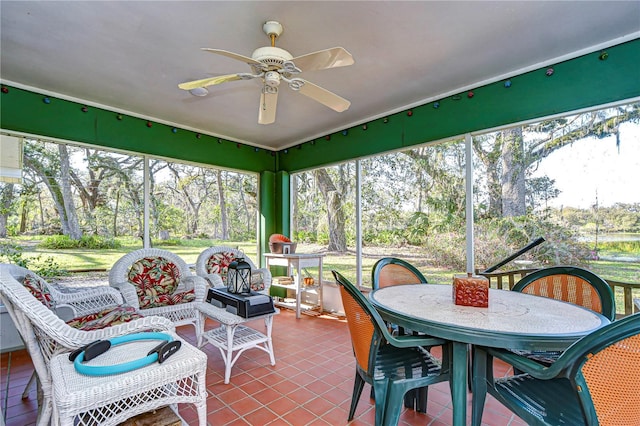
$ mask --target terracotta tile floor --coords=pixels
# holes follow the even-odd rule
[[[303,316],[297,321],[293,312],[284,308],[274,319],[273,337],[277,366],[270,366],[267,353],[254,349],[244,352],[233,368],[230,384],[223,384],[224,365],[219,350],[208,345],[203,349],[209,356],[207,380],[208,398],[207,405],[209,425],[331,425],[346,425],[352,390],[355,363],[345,321],[329,316]],[[35,425],[37,407],[35,385],[29,391],[28,398],[21,400],[21,395],[33,371],[29,355],[23,350],[1,355],[0,402],[7,426]],[[419,413],[404,408],[399,425],[451,425],[452,406],[447,382],[429,386],[427,413]],[[523,422],[488,396],[482,424],[493,426],[525,426]],[[374,406],[369,397],[369,386],[365,385],[352,425],[374,425]],[[198,423],[195,411],[190,405],[179,405],[180,415],[191,425]],[[195,343],[193,327],[181,327],[177,331],[190,342]],[[263,321],[254,321],[249,325],[263,330]],[[216,326],[211,321],[206,327]]]

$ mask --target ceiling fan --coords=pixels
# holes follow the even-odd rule
[[[292,89],[338,112],[346,111],[350,105],[349,101],[325,89],[296,76],[305,71],[318,70],[352,65],[354,61],[352,55],[342,47],[336,47],[315,52],[300,56],[294,58],[288,51],[275,46],[275,40],[283,33],[283,26],[275,21],[268,21],[263,25],[263,29],[271,41],[271,46],[261,47],[255,50],[250,57],[219,49],[202,48],[202,50],[221,55],[247,63],[252,69],[253,73],[236,73],[182,83],[178,87],[204,97],[208,92],[206,87],[232,81],[259,78],[262,82],[258,120],[259,124],[272,124],[275,120],[279,85],[283,80]]]

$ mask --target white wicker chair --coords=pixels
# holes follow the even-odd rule
[[[104,339],[135,332],[151,330],[162,331],[175,331],[172,323],[164,318],[154,317],[139,318],[123,324],[90,331],[86,331],[71,327],[33,295],[24,286],[13,274],[23,272],[12,265],[0,265],[0,297],[25,344],[26,348],[30,355],[39,380],[39,408],[38,425],[49,425],[53,408],[52,397],[52,379],[49,367],[50,361],[56,354],[72,351],[97,340]],[[68,312],[75,317],[80,315],[72,305],[56,303],[54,308]]]
[[[97,312],[104,309],[124,305],[124,300],[120,292],[116,289],[105,285],[92,287],[72,287],[56,284],[49,283],[41,277],[27,269],[13,264],[0,264],[0,267],[7,272],[17,280],[21,281],[28,275],[36,276],[47,289],[56,305],[67,305],[73,307],[73,314],[79,316]],[[64,316],[59,313],[58,316]]]
[[[137,309],[141,315],[157,315],[167,318],[176,326],[190,324],[195,327],[197,333],[199,329],[200,314],[196,307],[198,302],[204,301],[208,286],[204,279],[191,273],[188,266],[182,258],[166,250],[150,248],[132,251],[116,261],[109,273],[109,284],[121,292],[127,304]]]
[[[257,268],[255,264],[240,250],[231,247],[223,246],[217,246],[205,249],[198,257],[196,261],[196,274],[201,277],[205,278],[213,287],[220,287],[225,286],[228,264],[236,258],[243,258],[251,266],[252,282],[251,284],[252,290],[268,295],[272,280],[272,276],[270,272],[267,268]]]

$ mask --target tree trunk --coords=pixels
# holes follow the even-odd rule
[[[0,238],[7,238],[7,222],[9,214],[11,210],[10,207],[13,201],[14,197],[14,183],[7,183],[0,186],[1,187],[0,194]]]
[[[343,202],[342,194],[337,190],[325,168],[315,170],[316,180],[324,198],[327,209],[329,234],[329,240],[328,251],[345,252],[347,251],[345,228],[345,218],[342,206]]]
[[[229,230],[227,213],[226,206],[226,202],[224,193],[224,189],[222,181],[222,171],[218,169],[217,174],[217,181],[218,197],[220,209],[221,225],[221,240],[229,240]]]
[[[501,163],[502,161],[502,176],[501,180],[502,192],[502,216],[506,217],[521,216],[526,214],[526,191],[525,178],[526,162],[524,156],[524,144],[521,127],[516,127],[502,132],[503,141]]]
[[[114,210],[113,214],[112,229],[112,233],[114,237],[114,238],[118,236],[117,229],[117,223],[119,207],[120,199],[121,194],[119,188],[116,192],[116,197]]]
[[[79,240],[82,236],[82,231],[81,231],[74,202],[71,188],[70,171],[70,166],[69,157],[66,145],[60,144],[58,147],[60,158],[60,188],[63,200],[65,213],[65,217],[68,227],[68,236],[74,240]]]

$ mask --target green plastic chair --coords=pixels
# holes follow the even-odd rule
[[[407,335],[394,337],[389,333],[383,320],[364,295],[352,284],[337,271],[331,271],[339,286],[356,360],[356,370],[354,387],[348,421],[352,421],[365,382],[373,386],[375,393],[375,426],[397,425],[400,417],[404,395],[410,390],[449,380],[449,361],[451,353],[451,346],[447,341],[431,337]],[[425,347],[442,345],[442,360],[437,359]]]
[[[402,259],[391,257],[385,257],[377,261],[372,268],[372,286],[374,290],[385,287],[394,285],[427,283],[426,279],[420,271],[408,262]]]
[[[605,426],[640,425],[640,314],[635,314],[614,322],[582,338],[570,347],[550,366],[545,366],[533,360],[518,355],[508,350],[476,346],[474,354],[474,389],[472,405],[472,425],[480,425],[487,392],[530,425],[601,425]],[[494,378],[493,359],[499,359],[517,367],[524,374],[501,378]]]
[[[372,269],[372,286],[373,290],[395,285],[414,284],[427,283],[427,280],[420,271],[411,264],[405,260],[393,257],[385,257],[378,260],[374,265]],[[405,407],[412,408],[419,412],[426,413],[428,397],[428,387],[409,391],[405,396]],[[387,324],[390,329],[397,330],[398,334],[402,335],[408,333],[403,328],[392,324]],[[374,392],[372,387],[371,393],[371,397],[375,398]]]
[[[611,321],[615,320],[616,313],[615,304],[615,298],[612,290],[605,280],[593,273],[582,268],[570,266],[557,266],[538,270],[524,277],[513,286],[512,291],[520,292],[557,299],[581,306],[603,315]],[[518,354],[548,365],[552,364],[562,353],[558,351],[529,351],[513,350]]]

